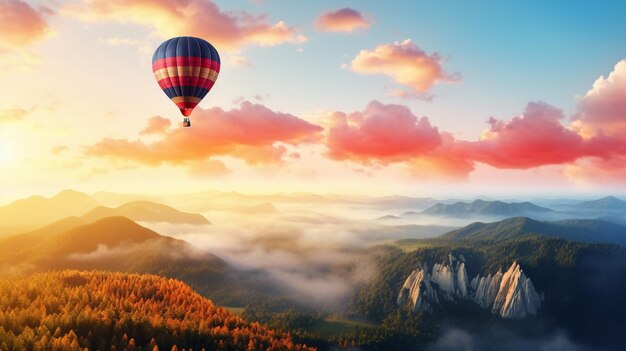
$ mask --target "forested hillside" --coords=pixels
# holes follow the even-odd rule
[[[445,261],[450,253],[457,256],[464,255],[469,279],[478,274],[494,273],[500,269],[506,269],[514,260],[519,263],[544,299],[535,322],[541,321],[546,325],[557,325],[573,335],[576,340],[611,349],[615,345],[622,345],[625,341],[623,327],[626,323],[626,309],[621,302],[626,288],[622,278],[626,273],[626,252],[622,246],[614,244],[585,243],[539,236],[523,236],[485,245],[483,240],[467,240],[457,241],[437,240],[425,241],[428,245],[407,253],[393,247],[379,247],[371,250],[387,250],[387,255],[380,256],[377,266],[378,270],[373,280],[358,293],[352,307],[353,313],[378,323],[395,323],[404,308],[397,306],[396,299],[404,281],[423,262],[432,267],[435,263]],[[505,323],[476,308],[459,303],[446,305],[444,309],[434,312],[432,319],[452,319],[473,325],[487,325],[490,321],[499,324]],[[418,314],[416,318],[424,320],[425,316]],[[511,322],[517,328],[522,327]],[[360,339],[360,344],[367,343]]]
[[[0,280],[0,349],[4,351],[19,350],[232,350],[314,350],[304,345],[295,345],[290,336],[267,329],[257,323],[250,323],[214,304],[193,291],[190,287],[179,281],[151,275],[146,275],[100,272],[84,272],[72,270],[37,274],[30,277],[11,280]]]

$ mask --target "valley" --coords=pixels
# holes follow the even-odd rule
[[[391,349],[419,350],[436,344],[446,330],[442,325],[466,328],[472,320],[475,334],[496,327],[529,340],[542,340],[564,332],[571,345],[600,345],[608,351],[621,342],[623,334],[613,326],[626,324],[626,308],[621,302],[622,283],[605,286],[600,282],[617,281],[626,273],[626,228],[614,219],[620,215],[610,209],[595,218],[541,220],[515,216],[523,213],[511,212],[512,217],[493,222],[476,222],[485,214],[470,209],[450,222],[445,218],[415,216],[408,224],[391,224],[374,218],[409,212],[418,201],[367,199],[344,199],[334,196],[304,198],[316,207],[304,206],[302,195],[258,196],[213,193],[172,197],[165,205],[141,195],[107,194],[108,208],[86,194],[70,192],[83,201],[88,197],[91,209],[77,216],[75,209],[39,228],[0,239],[0,275],[6,285],[47,274],[88,274],[106,271],[177,279],[219,306],[224,306],[244,319],[293,336],[294,343],[329,350],[337,345],[346,350],[357,346],[366,350]],[[64,342],[84,344],[87,335],[59,335]],[[537,328],[524,328],[524,320],[533,320]],[[9,214],[14,203],[0,209]],[[12,333],[19,340],[25,329]],[[155,341],[172,343],[171,337]],[[595,327],[586,326],[591,318]]]

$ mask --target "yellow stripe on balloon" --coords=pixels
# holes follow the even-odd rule
[[[159,80],[170,77],[184,76],[188,76],[202,78],[208,78],[214,82],[217,77],[219,72],[200,66],[182,66],[180,67],[168,67],[160,69],[154,72],[156,79]]]
[[[218,72],[214,70],[211,70],[208,76],[208,79],[214,82],[217,78],[218,74]]]
[[[191,96],[178,96],[180,97],[175,97],[171,98],[171,102],[172,101],[175,103],[185,102],[200,103],[200,102],[202,99],[197,97]]]

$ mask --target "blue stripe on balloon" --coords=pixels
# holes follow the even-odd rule
[[[190,37],[189,40],[189,55],[192,56],[199,57],[203,57],[202,55],[201,48],[199,41],[200,42],[201,41],[196,38]],[[196,96],[196,93],[200,87],[196,86],[197,87],[192,87],[189,91],[189,92],[192,96]],[[196,77],[196,84],[198,81],[199,77]]]
[[[202,56],[200,49],[200,44],[199,46],[200,39],[192,37],[188,37],[189,43],[189,56],[199,57],[203,57]]]
[[[180,38],[177,37],[169,40],[165,50],[165,57],[175,57],[176,55],[177,45]],[[172,85],[176,95],[173,96],[183,96],[182,91],[178,86],[178,81],[177,77],[170,77],[168,78],[172,81]]]
[[[172,87],[164,89],[163,90],[169,98],[183,96],[193,96],[195,97],[202,98],[207,95],[209,89],[205,88],[201,88],[193,86],[184,86],[183,88],[191,89],[195,89],[195,91],[193,95],[182,95],[178,94],[176,89],[174,88],[182,88],[180,87]]]
[[[214,46],[202,39],[193,37],[177,37],[166,40],[159,46],[153,55],[152,59],[152,63],[160,59],[169,57],[182,56],[213,58],[219,63],[221,63],[218,53]],[[180,44],[186,44],[186,46]],[[196,45],[192,45],[194,42]]]
[[[189,52],[188,47],[188,37],[181,37],[177,39],[176,50],[176,57],[187,57]],[[190,90],[188,86],[181,86],[179,78],[174,78],[179,81],[179,87],[181,96],[189,96],[189,90]],[[179,70],[177,76],[182,76],[181,72]],[[180,69],[178,62],[177,63],[177,70]]]

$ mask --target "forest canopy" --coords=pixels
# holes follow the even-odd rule
[[[36,274],[31,277],[0,281],[0,350],[223,350],[315,350],[304,345],[295,345],[290,335],[278,333],[255,323],[247,322],[196,293],[188,286],[177,280],[148,275],[68,270]]]

